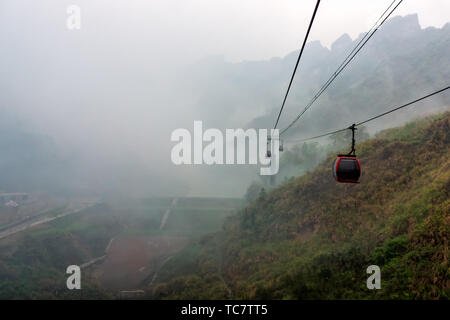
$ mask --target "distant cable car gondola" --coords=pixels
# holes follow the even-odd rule
[[[358,183],[361,173],[361,168],[360,163],[355,153],[355,132],[356,128],[354,124],[348,128],[352,130],[352,149],[349,154],[343,155],[338,155],[333,164],[333,175],[337,182],[344,183]]]
[[[283,142],[284,141],[280,140],[279,149],[280,152],[283,152],[284,148],[283,146]]]
[[[272,137],[269,135],[268,134],[267,141],[267,147],[266,156],[267,158],[271,158],[271,148],[270,144],[271,146]]]

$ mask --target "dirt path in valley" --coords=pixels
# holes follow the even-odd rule
[[[170,206],[165,212],[163,216],[161,221],[160,228],[158,229],[162,230],[164,227],[166,223],[171,211],[176,205],[178,201],[178,198],[174,198]]]
[[[115,238],[111,238],[106,248],[105,249],[105,255],[98,257],[95,258],[81,265],[80,266],[81,269],[89,267],[99,262],[104,260],[106,258],[110,248]]]

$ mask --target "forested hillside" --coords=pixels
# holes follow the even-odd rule
[[[410,123],[402,127],[383,131],[374,138],[358,145],[356,149],[364,171],[359,184],[339,184],[334,181],[330,168],[334,155],[330,155],[318,168],[267,193],[261,192],[259,198],[226,222],[222,232],[204,238],[196,248],[168,264],[173,276],[151,287],[151,298],[186,298],[309,299],[355,299],[364,298],[387,299],[433,299],[450,297],[449,247],[450,219],[450,112]],[[366,267],[374,264],[381,268],[381,290],[368,290],[366,286]]]

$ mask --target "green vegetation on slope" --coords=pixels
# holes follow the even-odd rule
[[[66,284],[67,275],[65,271],[69,265],[79,265],[103,254],[106,245],[113,234],[118,231],[120,226],[109,215],[109,208],[104,205],[97,205],[81,212],[58,219],[25,232],[16,235],[10,240],[5,238],[0,247],[0,299],[107,299],[113,296],[103,289],[95,279],[83,274],[82,291],[71,291],[67,289]]]
[[[334,181],[330,169],[333,155],[315,170],[260,196],[237,215],[228,219],[221,233],[206,237],[185,260],[180,259],[171,280],[162,281],[153,288],[151,298],[228,298],[230,289],[232,298],[272,299],[445,299],[450,297],[450,276],[448,259],[450,222],[450,112],[442,115],[411,123],[403,127],[384,131],[376,137],[357,146],[363,172],[360,184],[339,184]],[[382,274],[382,290],[368,290],[366,286],[366,268],[373,264],[380,266]],[[183,262],[190,268],[183,269]]]

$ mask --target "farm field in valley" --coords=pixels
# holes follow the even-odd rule
[[[147,199],[133,199],[107,200],[96,204],[79,212],[40,224],[14,234],[14,247],[8,237],[0,240],[0,263],[5,271],[5,277],[0,282],[0,296],[7,298],[28,298],[32,296],[42,296],[42,282],[53,284],[56,297],[75,298],[65,288],[65,267],[74,264],[82,267],[85,287],[94,293],[100,292],[111,297],[120,297],[120,291],[137,290],[146,290],[157,280],[159,272],[163,271],[166,263],[191,247],[204,235],[211,232],[219,231],[226,217],[232,214],[245,203],[241,199],[187,198],[151,198]],[[28,286],[21,292],[11,286],[9,279],[19,272],[23,272],[31,268],[35,271],[27,280]],[[41,274],[37,266],[54,271]]]

